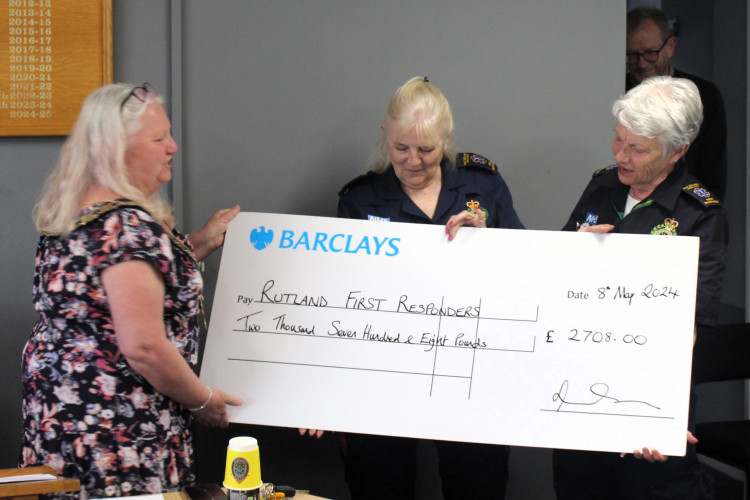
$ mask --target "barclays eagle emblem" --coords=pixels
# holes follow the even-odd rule
[[[272,242],[274,235],[273,230],[267,229],[263,226],[261,226],[252,230],[250,234],[250,242],[254,248],[258,250],[262,250],[266,248]]]

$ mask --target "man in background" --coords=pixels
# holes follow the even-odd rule
[[[657,8],[649,6],[640,6],[628,12],[626,28],[627,37],[626,44],[627,67],[629,71],[626,77],[626,91],[653,76],[670,76],[689,79],[695,83],[698,88],[704,109],[703,123],[697,137],[690,147],[685,157],[689,172],[704,184],[714,196],[723,199],[726,183],[727,156],[726,151],[726,120],[724,106],[721,96],[716,86],[710,82],[678,70],[670,65],[670,58],[674,55],[675,47],[677,41],[669,26],[666,16]]]

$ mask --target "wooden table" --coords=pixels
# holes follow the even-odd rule
[[[57,477],[57,473],[55,469],[49,466],[40,466],[38,467],[31,467],[8,469],[0,469],[0,478],[14,476],[19,476],[35,474],[51,474],[57,478],[53,480],[20,482],[0,484],[0,499],[27,500],[35,500],[41,494],[64,492],[75,492],[80,490],[80,481],[76,479],[70,479]],[[165,500],[190,500],[189,496],[185,491],[161,494]],[[294,496],[292,500],[328,500],[324,498],[300,492]]]
[[[51,474],[57,478],[53,480],[20,482],[6,483],[0,484],[0,498],[26,499],[35,499],[38,495],[43,494],[63,492],[75,492],[80,490],[80,481],[77,479],[70,479],[57,477],[57,471],[53,468],[49,466],[40,466],[38,467],[31,467],[7,469],[0,469],[0,478],[36,474]]]

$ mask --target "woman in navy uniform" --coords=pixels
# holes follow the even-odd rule
[[[381,127],[383,133],[370,171],[345,185],[339,194],[338,217],[444,225],[450,240],[460,226],[524,229],[513,207],[510,191],[493,163],[478,154],[456,153],[452,142],[453,120],[449,104],[441,92],[424,77],[414,77],[399,88],[391,100]],[[417,439],[413,439],[345,433],[342,439],[346,476],[353,500],[362,500],[391,498],[414,499]],[[438,455],[444,500],[464,499],[469,493],[473,498],[504,499],[507,476],[508,447],[495,445],[434,441]]]
[[[613,113],[617,121],[614,131],[613,151],[616,164],[596,171],[563,229],[573,231],[698,236],[700,240],[698,281],[695,320],[697,326],[716,326],[728,238],[726,213],[720,202],[687,171],[683,156],[701,128],[702,106],[697,87],[690,80],[668,77],[654,77],[643,82],[613,104]],[[553,454],[554,481],[558,500],[615,499],[713,499],[712,486],[696,456],[695,439],[692,435],[694,407],[691,403],[686,457],[664,457],[658,451],[644,448],[622,458],[620,454],[556,449]],[[634,255],[634,266],[639,256]]]
[[[453,120],[449,104],[440,91],[425,78],[416,76],[399,88],[389,104],[385,120],[381,125],[382,134],[369,172],[352,180],[339,192],[338,217],[436,224],[447,224],[452,236],[460,225],[524,229],[513,207],[511,194],[495,164],[476,153],[456,153],[452,142]]]

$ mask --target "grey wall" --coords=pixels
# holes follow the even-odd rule
[[[214,210],[239,202],[244,210],[334,216],[338,188],[364,170],[392,91],[413,75],[426,75],[446,94],[454,110],[458,148],[483,154],[497,163],[513,193],[519,215],[530,229],[559,229],[593,171],[611,161],[611,101],[624,91],[624,3],[620,0],[528,0],[524,2],[421,0],[344,1],[336,0],[265,2],[242,0],[113,0],[116,81],[150,82],[167,95],[176,138],[181,146],[171,193],[184,230],[196,229]],[[15,465],[20,428],[19,354],[36,316],[29,302],[36,236],[29,215],[42,181],[53,166],[62,138],[0,138],[0,205],[7,217],[0,227],[0,261],[3,283],[0,317],[6,333],[0,356],[2,415],[0,468]],[[335,433],[329,433],[319,442],[300,439],[294,430],[235,426],[226,431],[201,431],[196,438],[201,480],[220,481],[222,470],[227,437],[244,432],[259,438],[265,480],[293,484],[333,498],[346,498]],[[549,450],[519,448],[512,451],[509,498],[552,498]],[[424,498],[435,498],[434,455],[424,446],[420,489]],[[220,256],[212,256],[205,265],[209,307]]]
[[[310,2],[296,1],[263,5],[263,9],[248,9],[245,2],[221,2],[221,10],[200,2],[183,3],[183,133],[185,221],[189,228],[217,208],[236,201],[246,210],[334,216],[339,187],[366,169],[366,161],[380,133],[379,127],[388,101],[395,89],[413,75],[426,75],[446,94],[453,108],[456,124],[455,140],[460,149],[482,153],[497,163],[513,192],[519,214],[530,228],[559,229],[592,171],[610,160],[611,125],[608,104],[623,91],[622,63],[624,6],[619,2],[582,1],[564,7],[554,0],[525,2],[401,2],[392,0],[372,3]],[[513,451],[510,498],[552,498],[549,451],[520,448]],[[433,449],[423,446],[421,498],[437,498]],[[299,437],[280,430],[250,429],[261,441],[299,451]],[[333,455],[321,474],[307,463],[298,469],[317,473],[299,480],[312,485],[322,477],[342,477],[340,460]],[[334,437],[326,435],[324,443],[305,443],[304,453],[329,452],[337,446]],[[199,435],[215,443],[240,430],[204,432]],[[598,21],[592,31],[576,29],[585,14]],[[336,498],[346,498],[345,489],[332,490],[323,480],[322,491]],[[208,279],[216,277],[218,257],[207,261]],[[264,476],[269,459],[264,455]]]
[[[297,0],[264,4],[260,9],[247,8],[247,1],[221,2],[220,10],[205,2],[186,2],[183,15],[184,37],[185,188],[188,195],[201,194],[204,202],[187,207],[188,222],[198,222],[207,207],[221,206],[223,200],[204,196],[218,191],[242,203],[245,210],[335,215],[336,191],[348,180],[365,170],[367,158],[380,133],[379,127],[390,95],[410,76],[425,74],[447,95],[457,120],[455,137],[458,147],[482,153],[497,162],[515,195],[518,210],[525,223],[533,228],[559,229],[567,211],[589,172],[610,159],[609,103],[623,90],[621,55],[624,35],[622,2],[581,0],[563,7],[557,1],[501,2],[488,0],[415,2],[384,1],[371,3]],[[597,19],[596,29],[576,29],[585,10],[588,19]]]
[[[458,149],[481,153],[496,162],[512,191],[519,215],[529,228],[560,229],[592,171],[611,161],[611,101],[623,92],[624,3],[613,0],[499,2],[495,0],[342,2],[293,0],[266,4],[253,10],[244,1],[222,2],[220,10],[205,2],[185,2],[183,12],[183,132],[185,219],[188,227],[199,224],[206,214],[229,203],[239,202],[244,210],[334,216],[339,188],[365,170],[388,102],[395,89],[413,75],[425,75],[447,95],[454,113]],[[512,452],[509,498],[553,498],[549,450],[517,449]],[[421,499],[439,498],[432,447],[422,447]],[[300,439],[281,430],[247,429],[261,441],[293,449]],[[322,477],[342,477],[340,460],[333,456]],[[320,453],[335,449],[335,439],[326,435],[327,443],[304,443]],[[345,489],[332,490],[323,480],[322,491],[335,498],[346,498]],[[218,257],[207,261],[208,278],[213,280],[218,269]],[[202,433],[220,442],[230,433]],[[314,485],[320,474],[299,480]],[[583,29],[582,19],[597,19]],[[298,469],[307,471],[310,461]]]

